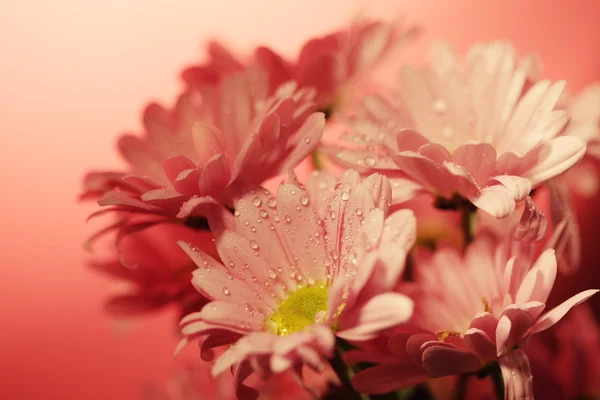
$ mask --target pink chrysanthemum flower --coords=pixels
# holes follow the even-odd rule
[[[505,245],[498,245],[490,236],[482,235],[468,246],[464,255],[454,248],[442,248],[415,261],[415,310],[413,318],[404,331],[394,334],[387,343],[388,358],[380,365],[357,374],[353,382],[358,390],[369,392],[386,392],[425,377],[437,377],[474,372],[497,360],[503,373],[507,398],[516,399],[526,398],[531,392],[531,379],[527,357],[520,347],[532,335],[550,328],[574,306],[583,302],[599,290],[589,290],[579,293],[548,312],[542,313],[556,277],[557,267],[553,249],[546,250],[532,264],[522,253],[507,260]]]
[[[105,305],[109,313],[119,316],[128,316],[150,312],[166,306],[176,306],[179,310],[180,315],[185,315],[206,304],[207,300],[189,283],[196,266],[179,247],[177,241],[187,241],[201,248],[207,253],[218,257],[210,232],[199,232],[181,225],[165,224],[129,234],[118,243],[119,248],[115,255],[107,259],[96,258],[89,264],[93,269],[105,274],[116,280],[126,283],[128,288],[125,292],[112,296]]]
[[[173,111],[168,111],[155,104],[148,107],[144,113],[145,136],[124,135],[119,141],[119,149],[132,168],[127,173],[90,173],[86,179],[86,197],[101,197],[98,204],[111,207],[115,211],[134,212],[157,216],[158,220],[184,218],[190,221],[201,214],[201,205],[209,198],[230,206],[229,186],[236,182],[259,183],[278,174],[286,173],[310,153],[318,143],[324,127],[324,114],[314,112],[314,92],[309,89],[296,90],[293,83],[285,84],[268,100],[255,96],[253,71],[246,71],[223,80],[217,103],[202,104],[191,91],[182,95]]]
[[[310,178],[305,189],[293,182],[281,185],[276,196],[261,188],[247,190],[235,204],[235,217],[224,211],[221,218],[209,217],[223,265],[185,242],[181,244],[199,267],[194,273],[193,283],[200,292],[213,300],[200,311],[184,318],[181,323],[185,338],[181,345],[196,337],[203,337],[202,350],[231,343],[232,347],[217,359],[213,372],[217,375],[233,367],[237,387],[243,388],[242,382],[255,370],[263,378],[290,369],[299,374],[304,364],[319,372],[324,368],[324,359],[332,355],[336,337],[352,340],[367,340],[384,330],[407,320],[412,312],[412,302],[403,295],[390,292],[402,273],[406,255],[415,240],[415,220],[412,212],[403,209],[388,216],[391,189],[388,180],[376,173],[362,181],[354,171],[346,171],[338,182],[330,174],[318,173]]]
[[[427,69],[418,70],[406,65],[401,70],[399,87],[401,102],[397,107],[380,96],[365,98],[363,110],[349,122],[355,132],[345,137],[357,144],[358,148],[341,148],[331,146],[324,148],[332,158],[346,167],[356,168],[365,173],[377,171],[394,178],[395,201],[400,202],[425,191],[449,200],[458,194],[495,217],[503,217],[512,213],[516,202],[523,200],[532,188],[566,171],[582,158],[585,152],[585,142],[578,138],[561,134],[569,117],[567,111],[554,109],[565,84],[543,81],[535,83],[529,78],[535,70],[532,58],[518,59],[511,45],[502,41],[473,46],[463,61],[446,43],[439,43],[432,47],[432,63]]]
[[[297,81],[300,87],[310,87],[316,90],[316,100],[321,110],[333,111],[345,97],[345,91],[360,78],[379,63],[395,47],[404,44],[415,36],[416,29],[412,27],[407,28],[397,20],[392,23],[362,20],[351,25],[349,29],[337,31],[327,35],[309,40],[302,48],[296,60],[288,60],[267,47],[259,47],[248,60],[238,59],[221,44],[211,42],[208,47],[209,60],[204,63],[186,68],[181,75],[183,79],[190,87],[209,92],[210,88],[221,80],[224,74],[241,70],[251,65],[259,65],[267,72],[269,92],[273,92],[279,85],[290,80]]]

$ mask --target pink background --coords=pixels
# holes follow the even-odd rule
[[[139,127],[139,110],[150,97],[170,104],[179,87],[177,73],[183,65],[198,60],[201,54],[200,42],[210,36],[223,36],[240,50],[263,42],[291,55],[307,35],[321,33],[343,24],[359,10],[367,10],[367,2],[340,0],[271,1],[222,0],[218,2],[147,0],[0,0],[0,189],[0,234],[2,255],[0,271],[0,399],[90,400],[99,399],[135,399],[142,382],[162,377],[172,366],[172,315],[165,313],[129,326],[109,319],[100,309],[110,283],[86,270],[81,243],[99,225],[83,223],[93,206],[76,204],[82,174],[91,167],[116,167],[120,164],[113,147],[118,132]],[[463,50],[476,39],[506,38],[515,42],[520,51],[537,50],[547,64],[546,77],[569,79],[575,88],[600,77],[600,28],[596,19],[600,12],[597,1],[502,1],[415,1],[379,1],[369,7],[369,15],[380,16],[398,11],[427,28],[420,42],[405,54],[415,61],[432,38],[445,37]]]

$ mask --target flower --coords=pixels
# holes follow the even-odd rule
[[[391,52],[393,47],[399,46],[412,39],[417,31],[414,27],[407,28],[397,20],[392,23],[362,20],[352,24],[349,28],[308,40],[301,49],[296,60],[288,60],[273,50],[263,46],[257,48],[251,58],[242,60],[236,57],[221,44],[214,42],[209,43],[208,49],[209,59],[204,63],[187,67],[182,73],[182,78],[189,87],[205,91],[219,82],[226,73],[236,72],[253,65],[258,65],[267,72],[269,93],[273,92],[278,86],[290,80],[297,81],[300,87],[309,87],[316,90],[316,100],[320,109],[329,113],[338,106],[348,88],[358,79],[366,74]]]
[[[512,214],[516,202],[523,201],[532,188],[566,171],[582,158],[585,152],[585,142],[577,137],[563,135],[563,129],[569,118],[568,112],[554,108],[564,87],[563,82],[551,83],[547,81],[534,82],[535,63],[529,58],[517,59],[511,45],[502,41],[475,45],[462,61],[448,44],[438,43],[432,47],[432,62],[429,68],[420,71],[406,65],[402,68],[400,76],[400,104],[396,105],[381,96],[367,97],[360,112],[348,121],[354,132],[345,137],[357,146],[325,146],[324,151],[338,163],[365,173],[380,172],[393,179],[395,203],[407,200],[424,191],[449,200],[458,194],[497,218]]]
[[[119,141],[119,149],[131,167],[130,171],[122,173],[108,172],[92,173],[86,176],[84,197],[100,197],[99,205],[112,207],[113,211],[141,213],[158,217],[158,221],[182,219],[193,227],[202,215],[202,206],[208,200],[230,205],[229,186],[235,182],[260,183],[273,176],[287,172],[308,155],[317,144],[324,127],[323,114],[314,112],[313,92],[308,89],[296,90],[293,82],[282,86],[273,97],[265,100],[255,94],[253,73],[248,71],[227,77],[219,88],[218,104],[203,104],[193,92],[187,92],[180,97],[173,111],[168,111],[155,104],[148,106],[144,113],[145,136],[124,135]]]
[[[234,216],[224,211],[220,217],[210,216],[209,220],[223,264],[187,243],[180,244],[198,266],[192,282],[199,291],[213,301],[181,321],[182,333],[186,336],[181,346],[198,337],[204,337],[202,352],[213,347],[233,343],[217,360],[212,372],[217,375],[233,367],[236,385],[241,391],[245,378],[255,370],[264,379],[289,369],[299,374],[303,364],[318,372],[324,368],[323,360],[332,355],[336,336],[348,340],[366,340],[391,327],[407,320],[412,312],[412,302],[405,296],[391,291],[402,273],[406,256],[415,239],[415,220],[411,211],[400,210],[388,216],[390,189],[389,181],[377,173],[361,181],[355,171],[346,171],[338,181],[326,173],[315,173],[307,183],[306,190],[296,183],[289,182],[280,186],[276,196],[261,188],[245,188],[236,202]]]
[[[106,304],[107,311],[114,315],[132,315],[150,312],[172,304],[178,307],[181,315],[185,315],[205,304],[207,300],[194,289],[190,282],[195,265],[176,243],[180,240],[188,241],[217,257],[215,246],[208,231],[199,232],[181,225],[165,224],[131,233],[118,244],[119,248],[115,255],[107,259],[94,258],[89,265],[94,269],[115,279],[126,282],[130,288],[126,293],[113,296]]]
[[[408,380],[413,384],[415,377],[437,377],[474,372],[497,360],[504,374],[506,393],[523,396],[531,391],[528,358],[520,347],[532,335],[550,328],[574,306],[586,300],[599,290],[587,290],[572,297],[550,311],[542,314],[548,296],[554,284],[557,270],[556,261],[552,248],[545,251],[532,263],[522,254],[506,259],[506,244],[496,242],[488,235],[483,234],[467,247],[464,256],[455,248],[441,248],[434,253],[420,256],[415,262],[416,279],[414,285],[415,313],[405,330],[391,336],[386,347],[390,356],[382,364],[358,373],[352,382],[359,391],[383,392],[400,387]]]

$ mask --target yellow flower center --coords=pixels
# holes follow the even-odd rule
[[[291,333],[298,332],[315,323],[315,318],[319,312],[327,312],[328,294],[328,289],[326,285],[321,285],[317,284],[309,287],[298,287],[294,292],[290,294],[286,300],[282,302],[272,315],[265,318],[265,330],[270,331],[280,336],[284,336]]]

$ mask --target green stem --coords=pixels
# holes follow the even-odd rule
[[[335,350],[334,355],[329,361],[332,368],[338,377],[343,388],[347,394],[344,398],[352,400],[369,400],[369,396],[365,394],[361,394],[354,390],[351,381],[352,377],[354,374],[352,370],[347,366],[343,360],[342,355],[342,350],[336,346]]]

